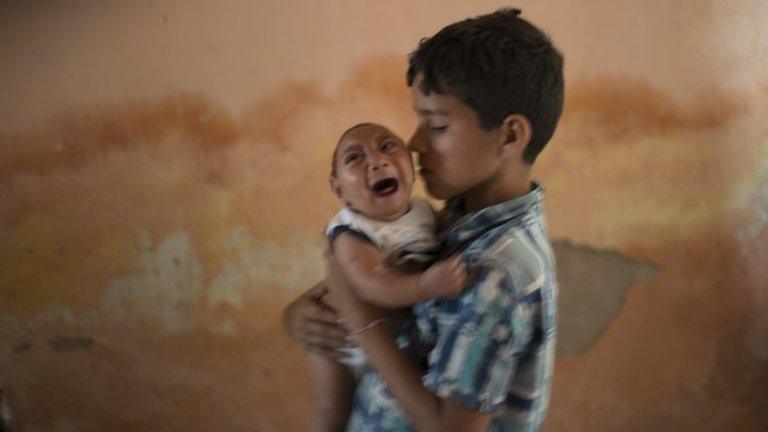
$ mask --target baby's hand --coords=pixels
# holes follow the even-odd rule
[[[423,290],[430,298],[451,298],[456,296],[461,293],[467,280],[466,266],[461,260],[459,255],[454,255],[446,260],[438,262],[431,266],[420,276],[419,283],[419,288]]]

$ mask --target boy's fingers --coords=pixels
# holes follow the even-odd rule
[[[340,355],[336,349],[329,349],[321,346],[307,345],[304,348],[304,352],[322,356],[332,360],[340,360]]]
[[[315,299],[308,299],[303,302],[300,308],[298,308],[297,313],[304,320],[308,319],[317,321],[336,322],[339,318],[337,313],[334,309],[327,305],[323,298],[317,298]]]
[[[312,334],[307,334],[305,342],[306,345],[329,350],[333,350],[345,347],[349,343],[343,338],[341,339],[328,337],[320,335]]]
[[[459,291],[463,290],[468,281],[468,278],[466,270],[466,266],[463,262],[456,270],[455,279],[457,282],[457,288]]]
[[[465,266],[462,261],[456,264],[456,266],[452,269],[456,272],[459,273],[464,271],[465,270]]]
[[[346,344],[346,336],[344,335],[340,337],[330,334],[321,332],[314,332],[308,331],[302,333],[302,342],[307,345],[316,345],[328,348],[337,348]]]
[[[466,270],[464,265],[462,264],[456,267],[453,272],[453,275],[458,278],[463,279],[466,274]]]
[[[310,289],[306,294],[310,298],[317,300],[321,299],[328,291],[327,283],[323,280],[323,281],[319,282]]]
[[[305,324],[304,333],[308,334],[321,335],[330,338],[335,338],[342,339],[346,338],[347,332],[345,329],[334,323],[329,323],[318,321],[309,321]]]
[[[305,317],[307,320],[323,322],[334,324],[338,322],[339,318],[338,314],[334,311],[326,307],[320,306],[310,311],[312,312],[307,313]]]
[[[445,261],[445,269],[451,274],[455,273],[456,271],[459,267],[461,263],[460,259],[456,256]]]

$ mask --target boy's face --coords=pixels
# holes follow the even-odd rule
[[[499,156],[500,133],[498,128],[489,130],[483,128],[475,111],[450,93],[438,94],[433,92],[426,96],[420,89],[421,78],[419,75],[411,87],[413,107],[420,122],[409,143],[409,148],[418,154],[419,171],[430,194],[437,199],[448,199],[467,193],[492,181],[502,165],[502,160]]]
[[[371,124],[357,127],[346,133],[340,140],[334,160],[336,175],[331,178],[332,188],[350,207],[369,217],[380,220],[395,220],[407,212],[409,208],[409,200],[414,180],[414,173],[411,155],[402,141],[390,131],[382,126]]]

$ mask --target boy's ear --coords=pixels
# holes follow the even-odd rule
[[[340,187],[337,180],[335,176],[331,176],[330,175],[329,180],[330,187],[332,191],[338,198],[342,198],[341,193]]]
[[[517,154],[521,157],[531,138],[532,132],[532,128],[530,122],[526,116],[519,114],[511,114],[504,119],[500,127],[501,150],[502,154]]]

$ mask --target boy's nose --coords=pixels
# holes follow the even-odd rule
[[[419,153],[426,153],[428,146],[427,137],[425,133],[426,128],[419,126],[414,132],[407,144],[408,151]]]

